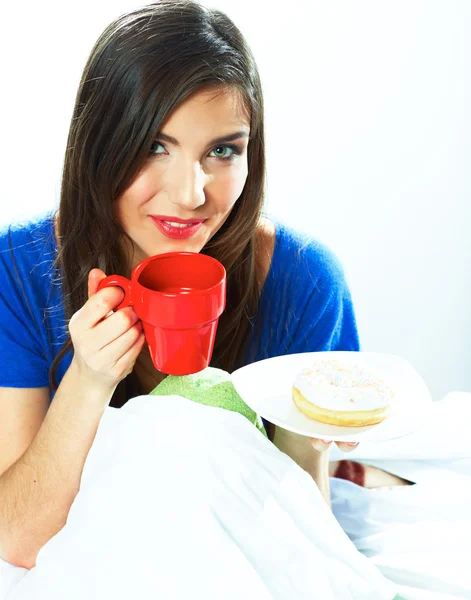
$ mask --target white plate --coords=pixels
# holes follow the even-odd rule
[[[241,397],[252,409],[269,422],[301,435],[335,441],[383,441],[404,436],[421,426],[428,415],[432,400],[430,392],[421,377],[405,359],[396,355],[361,352],[342,352],[317,352],[288,355],[263,360],[238,369],[232,375],[233,384]],[[315,361],[326,357],[350,360],[375,369],[395,392],[391,413],[382,423],[363,427],[345,427],[326,424],[308,418],[296,407],[292,399],[292,386],[298,372]]]

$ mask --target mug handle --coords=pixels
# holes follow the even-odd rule
[[[125,277],[118,275],[110,275],[100,281],[97,290],[98,291],[106,287],[116,286],[122,288],[125,295],[123,301],[114,309],[115,311],[128,306],[132,306],[131,293],[131,281]]]

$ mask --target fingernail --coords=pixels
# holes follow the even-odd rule
[[[353,447],[357,446],[360,443],[358,442],[347,442],[346,444]]]
[[[321,439],[322,443],[326,444],[330,444],[331,442],[331,440],[322,440]]]

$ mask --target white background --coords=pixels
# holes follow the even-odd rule
[[[280,3],[250,0],[209,0],[203,4],[224,9],[246,36],[258,63],[265,92],[268,164],[267,209],[274,215],[326,242],[342,260],[354,298],[363,350],[394,353],[404,356],[421,373],[437,400],[450,390],[471,391],[471,234],[471,177],[471,2],[463,0],[321,2],[301,0]],[[2,8],[0,125],[2,137],[0,223],[38,213],[56,205],[66,136],[80,74],[95,39],[114,17],[142,3],[130,0],[63,2],[11,2]]]

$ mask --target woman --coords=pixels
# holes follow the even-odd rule
[[[118,287],[96,291],[100,279],[113,272],[129,276],[132,267],[144,257],[178,249],[207,253],[224,263],[228,277],[227,309],[220,320],[212,364],[230,372],[238,366],[270,356],[305,351],[358,350],[358,340],[350,295],[339,263],[325,247],[261,217],[265,164],[262,92],[256,64],[240,32],[223,13],[188,2],[163,1],[122,16],[107,28],[92,50],[79,87],[66,150],[59,211],[36,222],[5,231],[0,240],[1,277],[0,306],[0,556],[13,564],[33,567],[39,548],[62,528],[79,487],[83,466],[106,405],[120,407],[132,396],[149,393],[163,377],[151,364],[141,327],[132,307],[112,312],[124,295]],[[274,442],[312,475],[328,499],[328,444],[295,436],[280,429],[270,432]]]

